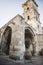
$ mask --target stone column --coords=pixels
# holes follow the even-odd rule
[[[21,29],[19,30],[15,33],[14,31],[14,35],[11,37],[13,37],[12,40],[11,44],[12,44],[10,47],[10,53],[11,57],[12,57],[16,60],[22,60],[24,57],[24,55],[25,46],[24,41],[24,33],[25,32],[21,31]],[[22,28],[22,30],[23,30],[23,29]]]
[[[35,56],[36,50],[36,45],[34,44],[32,45],[33,49],[32,55]]]
[[[37,41],[37,35],[35,35],[34,40],[32,46],[33,44],[33,55],[36,56],[37,56],[37,44],[38,46]]]

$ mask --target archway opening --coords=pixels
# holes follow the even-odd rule
[[[25,29],[25,56],[26,58],[24,59],[28,59],[29,53],[31,53],[33,50],[33,45],[32,47],[34,38],[32,33],[30,29]],[[31,47],[30,48],[30,46],[31,46]]]
[[[10,47],[11,39],[12,30],[10,26],[7,26],[7,27],[4,32],[2,38],[2,53],[3,51],[6,55],[10,55],[9,54]]]
[[[29,29],[25,29],[25,48],[28,49],[31,43],[32,45],[33,42],[33,36]]]

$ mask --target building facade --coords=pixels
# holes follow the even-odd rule
[[[30,0],[26,1],[26,2],[22,4],[23,10],[23,17],[20,15],[19,14],[17,15],[7,23],[1,28],[1,47],[2,51],[4,54],[12,56],[13,55],[15,57],[19,57],[19,59],[23,59],[26,54],[27,58],[28,56],[37,55],[39,54],[39,52],[43,47],[43,36],[41,24],[40,19],[40,15],[38,11],[38,4],[34,1],[36,0]]]

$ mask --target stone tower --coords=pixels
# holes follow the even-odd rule
[[[41,26],[40,19],[40,15],[38,11],[38,4],[34,1],[36,0],[30,0],[26,1],[26,2],[22,4],[22,6],[24,10],[23,14],[25,19],[29,25],[30,24],[36,31],[36,33],[39,33],[37,34],[41,33]]]

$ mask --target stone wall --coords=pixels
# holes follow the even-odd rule
[[[39,52],[43,47],[43,34],[38,34],[37,36],[39,48]]]
[[[11,39],[10,48],[9,54],[12,55],[20,57],[20,59],[23,59],[23,57],[25,49],[24,39],[24,35],[25,23],[24,18],[23,20],[22,16],[18,15],[11,20],[4,26],[1,28],[2,34],[1,32],[1,37],[2,37],[4,32],[8,25],[9,26],[10,26],[12,30],[12,35]],[[3,46],[3,43],[2,44]]]
[[[12,36],[10,48],[10,53],[11,55],[20,56],[20,59],[23,58],[23,54],[25,49],[24,40],[24,30],[25,24],[23,19],[18,17],[12,21],[16,23],[15,24],[14,26],[11,25],[9,26],[12,26]]]
[[[6,25],[1,28],[1,32],[2,30],[1,35],[1,40],[2,42],[2,38],[4,31],[5,33],[5,28],[6,30],[7,26],[11,27],[12,31],[11,39],[10,48],[9,55],[12,56],[17,57],[15,58],[19,57],[19,59],[23,59],[24,57],[24,53],[26,49],[25,48],[25,29],[28,29],[31,34],[32,34],[34,39],[33,38],[33,43],[30,45],[34,45],[29,47],[34,47],[33,48],[33,50],[35,53],[39,52],[39,51],[43,46],[42,47],[43,43],[43,34],[38,35],[40,34],[36,34],[36,30],[30,25],[26,22],[22,16],[18,15],[17,16],[10,20]],[[32,48],[30,48],[31,51]],[[29,49],[27,50],[29,51]]]

